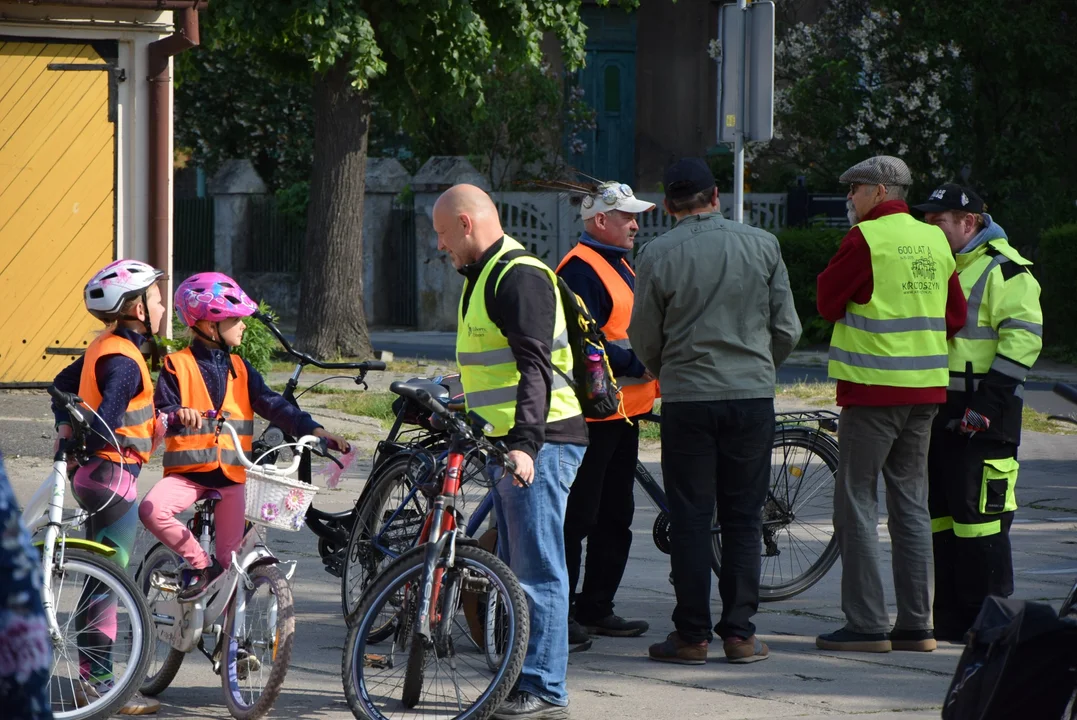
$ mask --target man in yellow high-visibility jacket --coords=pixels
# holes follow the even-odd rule
[[[928,507],[927,458],[932,420],[947,394],[947,338],[957,332],[964,322],[966,305],[946,238],[939,229],[913,219],[904,200],[913,175],[900,157],[876,156],[851,167],[839,180],[849,184],[848,203],[853,226],[818,281],[817,303],[821,316],[836,323],[830,347],[829,375],[837,380],[837,404],[842,407],[839,429],[840,458],[834,493],[834,525],[842,560],[842,608],[846,617],[845,627],[816,637],[821,649],[872,652],[935,650],[931,615],[932,575],[931,525]],[[894,627],[890,627],[878,556],[878,476],[885,480],[897,615]]]
[[[495,713],[494,718],[567,718],[567,676],[569,588],[563,529],[569,491],[588,444],[588,430],[575,392],[566,379],[572,377],[573,358],[568,340],[566,315],[552,270],[502,231],[497,209],[488,194],[472,185],[458,185],[441,194],[433,209],[433,225],[438,237],[438,248],[447,253],[465,280],[458,314],[457,357],[467,405],[493,426],[490,437],[506,442],[518,477],[497,473],[493,503],[498,523],[498,553],[506,560],[529,598],[530,638],[516,689]]]
[[[947,183],[936,189],[925,203],[913,208],[925,212],[925,221],[940,227],[956,257],[957,271],[969,306],[965,325],[948,343],[949,384],[946,403],[934,421],[929,459],[929,506],[931,511],[935,567],[934,614],[936,637],[961,642],[987,595],[1009,596],[1013,591],[1013,572],[1009,532],[1016,508],[1017,448],[1020,441],[1024,380],[1042,347],[1042,316],[1039,300],[1040,288],[1026,261],[1008,242],[1005,231],[987,214],[982,199],[970,189]]]

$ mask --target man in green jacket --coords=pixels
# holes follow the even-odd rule
[[[942,229],[953,252],[968,310],[964,327],[948,342],[949,382],[946,402],[933,423],[928,465],[935,572],[934,622],[937,639],[961,642],[987,595],[1010,596],[1013,591],[1013,570],[1009,532],[1017,505],[1014,488],[1018,473],[1017,448],[1020,442],[1024,381],[1042,348],[1042,320],[1039,285],[1029,270],[1030,263],[1009,244],[1004,230],[988,215],[982,199],[971,189],[945,183],[914,209],[926,212],[925,221]]]
[[[704,664],[712,635],[710,609],[711,527],[716,500],[722,540],[720,591],[723,612],[716,629],[729,662],[752,662],[766,658],[768,647],[756,638],[752,618],[758,609],[763,505],[771,478],[776,370],[797,344],[801,331],[778,241],[771,233],[723,218],[713,175],[702,159],[689,158],[672,165],[665,173],[666,210],[678,220],[673,229],[644,246],[638,255],[635,303],[628,332],[633,349],[649,371],[659,378],[662,395],[662,470],[670,508],[672,573],[678,603],[672,617],[677,631],[649,649],[651,660],[687,664]]]

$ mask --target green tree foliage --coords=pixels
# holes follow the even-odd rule
[[[545,33],[553,33],[559,41],[568,69],[578,68],[584,57],[584,28],[579,17],[580,0],[280,0],[269,4],[253,0],[216,0],[207,18],[211,33],[259,56],[284,63],[293,72],[311,74],[314,123],[311,185],[297,343],[317,355],[365,355],[371,352],[362,305],[361,239],[365,170],[375,101],[391,113],[399,127],[435,128],[441,110],[469,97],[475,109],[485,106],[491,69],[498,63],[510,70],[542,67],[541,43]]]

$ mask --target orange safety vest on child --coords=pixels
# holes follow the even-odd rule
[[[627,332],[634,304],[634,292],[619,273],[597,252],[583,243],[578,244],[565,256],[557,267],[558,272],[571,258],[578,258],[591,267],[603,284],[612,301],[613,308],[605,325],[601,328],[608,344],[631,350]],[[588,422],[601,422],[632,417],[650,412],[653,407],[657,390],[657,381],[616,375],[617,382],[621,389],[624,415],[619,412],[598,420],[588,419]],[[621,261],[634,277],[634,272],[622,257]]]
[[[98,410],[103,399],[98,386],[96,367],[98,359],[108,355],[122,355],[135,361],[140,370],[143,387],[141,391],[130,400],[124,414],[122,426],[114,429],[117,441],[127,457],[122,457],[110,444],[93,454],[119,464],[130,461],[133,455],[142,463],[147,462],[152,454],[156,415],[153,400],[153,386],[147,365],[139,349],[131,341],[107,331],[98,336],[88,347],[85,353],[78,394],[94,411]]]
[[[246,481],[245,469],[240,462],[231,435],[223,431],[215,438],[216,423],[204,420],[201,429],[183,427],[177,434],[165,436],[164,475],[212,471],[219,467],[228,479],[241,484]],[[219,411],[227,414],[227,421],[235,427],[245,454],[250,455],[253,440],[254,414],[249,397],[247,367],[239,355],[230,355],[235,377],[228,379],[224,399]],[[181,406],[202,412],[215,408],[196,360],[190,348],[166,356],[166,371],[169,364],[176,376],[181,398]]]

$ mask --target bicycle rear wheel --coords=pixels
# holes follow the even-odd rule
[[[425,547],[415,548],[391,563],[365,593],[345,643],[342,671],[346,699],[355,717],[376,718],[461,718],[485,720],[497,709],[511,690],[521,670],[530,632],[526,597],[511,570],[493,555],[476,547],[457,545],[453,567],[444,553],[437,563],[444,572],[435,587],[437,600],[436,612],[431,614],[431,638],[416,636],[414,599],[423,573]],[[470,594],[486,598],[486,607],[496,607],[497,638],[490,637],[489,623],[467,617],[466,598]],[[390,617],[398,618],[390,645],[374,648],[370,633],[386,625]]]
[[[58,646],[54,644],[50,691],[53,716],[59,720],[97,720],[109,717],[119,710],[138,689],[144,678],[150,658],[151,629],[148,609],[138,588],[122,569],[110,560],[83,550],[65,548],[62,563],[54,566],[52,576],[52,600],[63,637]]]

